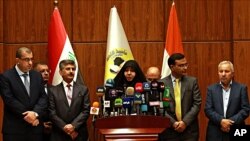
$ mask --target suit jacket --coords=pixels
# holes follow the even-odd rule
[[[231,85],[230,97],[229,98],[227,110],[226,115],[226,117],[224,117],[223,99],[222,92],[222,86],[218,83],[212,85],[207,88],[207,95],[205,107],[204,111],[209,120],[207,130],[207,141],[216,141],[229,140],[229,134],[225,133],[220,130],[220,124],[221,120],[225,118],[228,119],[235,121],[235,124],[244,124],[244,120],[249,116],[249,104],[247,88],[245,85],[233,81]]]
[[[63,83],[60,83],[60,84],[56,86],[50,87],[49,92],[49,107],[50,117],[53,124],[53,127],[51,137],[51,141],[71,141],[71,140],[70,136],[66,134],[63,130],[63,127],[67,124],[72,124],[75,128],[75,129],[78,133],[77,141],[78,140],[87,140],[88,138],[87,125],[87,120],[89,116],[90,106],[89,96],[88,89],[86,86],[75,83],[73,85],[73,92],[71,104],[70,107],[68,104],[65,92],[63,85]]]
[[[4,104],[4,110],[3,125],[2,130],[3,134],[28,134],[26,133],[42,134],[43,130],[42,123],[35,127],[31,125],[24,120],[23,112],[28,111],[33,111],[39,114],[39,121],[43,118],[48,105],[48,98],[44,91],[44,87],[42,83],[42,79],[41,74],[33,70],[29,71],[30,81],[30,96],[29,96],[21,79],[14,66],[14,68],[11,69],[4,72],[1,78],[1,91]]]
[[[163,133],[163,137],[165,133],[165,137],[161,140],[167,140],[165,139],[171,140],[168,138],[179,138],[182,140],[186,140],[183,138],[187,138],[189,137],[194,139],[192,140],[198,140],[199,132],[198,119],[198,115],[200,110],[201,102],[201,96],[198,84],[196,78],[188,76],[183,76],[180,81],[181,83],[181,102],[182,122],[183,120],[187,127],[182,134],[178,134],[174,129],[170,127],[167,131]],[[167,110],[166,116],[171,119],[170,120],[171,124],[172,124],[177,121],[177,119],[175,113],[175,98],[173,85],[171,77],[171,75],[170,75],[158,81],[163,82],[164,82],[165,86],[169,86],[170,90],[170,106]]]

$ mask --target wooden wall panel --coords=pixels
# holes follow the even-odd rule
[[[250,41],[246,41],[248,42],[235,42],[234,45],[234,58],[235,76],[235,80],[245,84],[248,86],[248,95],[250,99],[250,78],[249,80],[250,72],[250,59],[249,61],[250,50],[249,45],[250,47]],[[250,116],[247,120],[247,123],[250,124]]]
[[[234,0],[233,3],[233,34],[234,32],[233,37],[236,40],[250,40],[250,19],[249,21],[250,13],[250,1],[248,0]]]
[[[107,40],[108,25],[110,10],[113,6],[116,6],[119,15],[124,29],[126,34],[129,41],[163,41],[165,37],[164,22],[165,22],[164,17],[164,6],[162,0],[143,0],[133,1],[129,0],[117,1],[113,0],[105,1],[92,1],[84,0],[82,1],[74,1],[73,3],[74,7],[73,12],[74,17],[73,26],[73,30],[74,34],[73,41],[76,42],[82,41],[85,42],[91,42],[95,41],[104,42]]]
[[[231,36],[230,25],[231,27],[230,19],[230,15],[231,11],[230,6],[230,1],[228,0],[221,0],[217,1],[213,0],[177,0],[176,2],[175,0],[178,18],[183,40],[186,41],[209,41],[226,40],[230,40]],[[165,15],[169,15],[169,10],[167,10]],[[170,1],[168,0],[164,0],[168,2],[165,3],[170,3]]]

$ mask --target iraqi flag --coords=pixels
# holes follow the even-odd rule
[[[167,30],[166,41],[164,51],[163,62],[162,66],[162,70],[161,74],[162,78],[166,77],[167,76],[171,73],[171,71],[168,65],[168,58],[174,53],[180,53],[184,54],[182,43],[182,41],[179,27],[177,15],[175,7],[175,3],[173,2],[170,13],[169,17],[169,21]]]
[[[48,43],[48,56],[49,66],[51,70],[50,78],[49,82],[53,85],[57,85],[62,82],[62,78],[60,74],[59,73],[59,65],[60,61],[66,59],[70,59],[74,60],[76,65],[76,69],[75,76],[74,81],[78,82],[83,83],[83,81],[80,73],[78,69],[78,63],[74,52],[67,34],[63,23],[58,9],[56,6],[51,17],[49,26]]]
[[[133,55],[130,48],[127,38],[125,33],[120,19],[117,11],[116,7],[112,7],[110,11],[109,22],[108,33],[107,44],[106,55],[105,66],[105,70],[104,83],[109,79],[113,79],[119,71],[123,65],[127,60],[134,60]]]

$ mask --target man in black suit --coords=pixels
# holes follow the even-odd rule
[[[84,85],[77,83],[73,81],[75,74],[76,66],[74,60],[62,60],[59,65],[59,70],[63,80],[61,83],[56,86],[52,86],[49,90],[49,108],[50,116],[53,126],[51,137],[51,141],[70,141],[74,140],[79,141],[87,141],[88,139],[87,120],[89,116],[90,106],[89,95],[88,88]]]
[[[51,85],[48,84],[49,79],[50,75],[50,70],[47,64],[42,62],[37,62],[36,64],[35,62],[33,69],[41,73],[43,80],[43,82],[46,94],[48,95],[48,89]],[[47,114],[45,118],[43,123],[44,127],[44,131],[43,138],[44,141],[48,141],[50,140],[50,136],[52,128],[52,123],[49,119],[49,112],[47,112]]]
[[[48,103],[48,99],[46,94],[44,90],[43,81],[41,76],[38,72],[31,70],[33,65],[33,54],[30,49],[25,47],[20,47],[16,52],[16,65],[11,69],[4,72],[1,81],[1,91],[4,104],[4,112],[2,132],[3,132],[3,141],[42,141],[43,126],[41,120],[45,114]]]

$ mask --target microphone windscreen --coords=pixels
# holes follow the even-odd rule
[[[131,97],[134,95],[134,88],[132,87],[127,87],[126,92],[126,96]]]
[[[115,107],[122,107],[123,103],[122,104],[122,99],[120,98],[116,98],[114,102]]]
[[[163,100],[162,98],[163,102],[163,107],[169,107],[170,103],[169,104],[170,100],[170,88],[169,87],[165,87],[163,94]]]
[[[146,104],[142,104],[141,107],[141,112],[147,112],[148,110],[148,106]]]
[[[99,102],[93,102],[92,106],[95,107],[99,107]]]
[[[116,90],[114,89],[110,89],[109,92],[109,96],[111,99],[115,99],[117,96]]]
[[[151,84],[148,82],[143,82],[143,89],[145,92],[149,92],[151,89]]]
[[[141,93],[136,92],[134,95],[134,104],[141,104],[142,102],[142,97]]]
[[[102,97],[105,93],[105,88],[103,87],[97,87],[96,91],[96,95],[99,97]]]
[[[162,82],[158,82],[158,89],[160,92],[164,92],[165,88],[165,84]]]
[[[120,97],[124,96],[125,92],[124,94],[124,89],[121,87],[117,87],[116,90],[117,96]]]
[[[151,90],[157,90],[158,88],[158,82],[156,81],[152,81],[151,84]]]
[[[143,92],[143,84],[141,82],[137,82],[135,85],[135,91],[141,93]]]
[[[105,85],[105,87],[109,87],[113,88],[114,86],[114,80],[112,79],[107,79]]]
[[[126,110],[126,108],[130,108],[131,106],[131,102],[130,98],[123,98],[123,103],[122,101],[123,104],[123,106]]]

